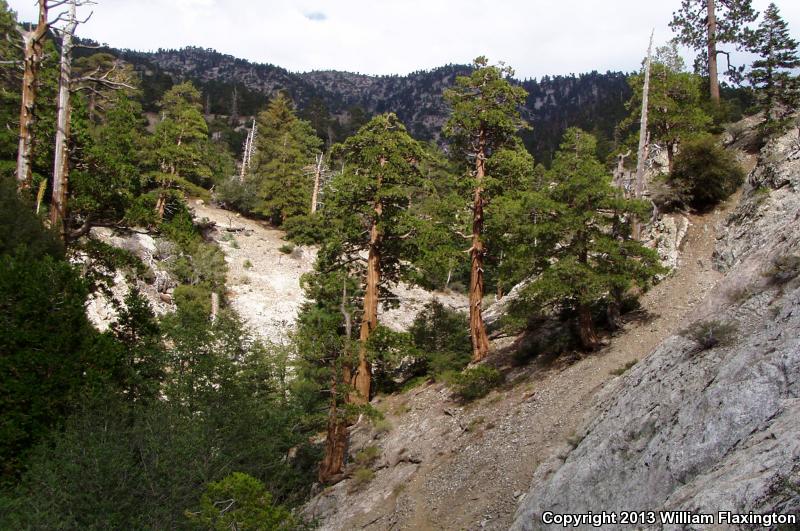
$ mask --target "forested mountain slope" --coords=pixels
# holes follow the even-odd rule
[[[178,50],[159,50],[155,52],[104,49],[132,64],[142,74],[145,108],[151,108],[157,97],[172,84],[185,80],[192,80],[204,94],[207,114],[250,116],[263,108],[268,97],[285,90],[324,137],[327,127],[332,127],[335,141],[362,122],[364,117],[390,111],[395,112],[415,137],[425,140],[437,139],[448,112],[442,97],[443,89],[452,85],[456,77],[470,72],[468,65],[447,65],[428,71],[419,71],[403,76],[376,76],[336,71],[318,71],[295,73],[271,64],[257,64],[209,49],[189,47]],[[529,94],[522,116],[535,127],[523,136],[527,146],[538,160],[548,162],[567,126],[581,127],[600,137],[601,147],[612,139],[615,125],[627,114],[624,105],[632,93],[622,72],[591,73],[577,75],[557,76],[519,81]]]

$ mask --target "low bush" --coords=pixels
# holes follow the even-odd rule
[[[771,285],[782,285],[787,283],[800,275],[800,255],[781,255],[773,259],[768,269],[763,274]]]
[[[701,351],[711,349],[718,346],[727,346],[732,344],[737,338],[737,326],[733,323],[714,320],[696,322],[683,331],[682,335],[687,338],[692,340],[699,346]]]
[[[348,490],[351,493],[361,490],[374,479],[375,474],[373,470],[369,468],[356,468],[349,483]]]
[[[503,383],[505,379],[503,375],[495,368],[484,365],[480,365],[475,367],[469,368],[460,373],[450,373],[448,378],[450,386],[457,395],[462,399],[466,401],[471,401],[486,396],[490,391]]]
[[[290,511],[283,506],[273,504],[271,495],[260,481],[244,473],[235,472],[220,481],[209,483],[201,498],[199,511],[194,512],[187,510],[186,515],[190,522],[199,529],[225,530],[230,529],[254,529],[287,530],[296,528],[296,522]]]

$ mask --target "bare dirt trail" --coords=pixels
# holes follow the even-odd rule
[[[618,377],[614,372],[648,355],[659,343],[682,328],[683,320],[723,276],[712,268],[711,259],[716,238],[716,227],[739,200],[736,195],[710,214],[689,216],[690,226],[681,249],[679,268],[642,297],[637,319],[630,320],[605,349],[576,360],[543,360],[511,373],[511,383],[477,403],[463,407],[453,403],[442,384],[433,384],[404,395],[386,397],[378,404],[395,428],[378,441],[384,451],[384,461],[368,489],[374,502],[340,510],[322,526],[328,529],[507,529],[539,463],[577,443],[577,432],[587,411],[607,383]]]

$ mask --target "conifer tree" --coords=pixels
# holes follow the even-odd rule
[[[339,233],[333,239],[333,245],[337,246],[343,261],[352,264],[361,263],[362,253],[367,252],[367,262],[359,272],[363,277],[364,294],[359,339],[359,360],[353,376],[354,395],[352,402],[364,403],[369,401],[371,389],[371,371],[367,358],[366,343],[378,324],[378,307],[382,298],[389,294],[390,286],[402,277],[401,260],[411,258],[408,253],[412,248],[408,241],[413,221],[408,214],[410,189],[420,183],[416,164],[424,154],[418,143],[408,135],[404,126],[394,114],[376,116],[334,151],[344,159],[348,170],[332,181],[327,210],[339,219]]]
[[[800,66],[800,59],[797,54],[798,43],[789,36],[788,25],[782,18],[776,5],[772,2],[764,13],[764,17],[756,32],[752,51],[759,54],[760,58],[753,62],[752,69],[748,75],[751,84],[756,88],[759,107],[764,113],[764,120],[763,128],[768,135],[781,131],[786,124],[786,119],[796,108],[800,100],[800,80],[790,72]]]
[[[482,301],[484,294],[484,259],[486,252],[483,234],[485,220],[484,211],[490,199],[486,192],[491,177],[486,173],[486,163],[495,151],[514,142],[515,134],[524,124],[517,109],[523,104],[527,94],[524,88],[510,84],[509,79],[514,71],[508,66],[491,66],[485,57],[479,57],[474,61],[475,71],[469,76],[459,76],[453,88],[445,91],[445,99],[453,109],[443,132],[453,140],[454,146],[468,167],[473,190],[472,209],[472,231],[470,252],[471,270],[469,293],[470,299],[470,330],[473,347],[473,361],[480,361],[488,355],[489,342],[482,316]]]
[[[411,259],[413,248],[410,238],[413,222],[408,207],[413,188],[419,184],[420,178],[416,165],[423,155],[422,149],[407,133],[405,128],[394,114],[376,116],[344,143],[334,147],[334,155],[344,160],[348,170],[333,178],[324,211],[331,235],[323,244],[318,254],[317,273],[306,281],[307,293],[317,301],[301,320],[307,325],[322,326],[328,331],[320,335],[321,340],[330,335],[333,327],[343,328],[344,341],[324,340],[318,350],[326,353],[326,364],[332,376],[330,382],[330,401],[326,452],[320,470],[320,477],[324,482],[334,479],[342,470],[349,420],[348,409],[368,404],[372,391],[372,375],[367,343],[378,325],[378,308],[380,303],[391,305],[390,286],[402,278],[401,260]],[[358,335],[357,358],[353,358],[349,338],[354,311],[348,293],[353,294],[352,278],[359,279],[361,298],[360,325]]]
[[[254,181],[258,188],[259,204],[255,210],[270,218],[277,225],[283,224],[287,219],[307,214],[312,195],[313,177],[308,170],[314,163],[322,143],[309,123],[297,117],[291,101],[284,94],[280,93],[270,101],[267,109],[258,115],[257,123],[258,131],[255,156],[248,178]]]
[[[720,97],[717,62],[717,55],[729,53],[718,49],[719,45],[728,43],[735,44],[738,49],[744,47],[752,36],[747,24],[755,20],[758,14],[753,10],[751,0],[682,0],[681,9],[673,14],[673,19],[669,26],[678,33],[676,40],[681,43],[701,52],[694,63],[696,72],[706,72],[709,77],[709,88],[711,100],[715,103],[719,103]],[[728,74],[738,78],[739,71],[729,65]]]
[[[211,171],[205,159],[208,145],[208,127],[202,114],[201,94],[189,81],[174,86],[161,98],[162,118],[157,125],[153,136],[151,149],[154,156],[157,169],[153,174],[161,190],[156,206],[156,211],[159,218],[163,218],[166,201],[166,190],[173,188],[196,190],[196,186],[207,183],[211,176]]]
[[[595,156],[596,144],[594,137],[577,128],[569,128],[546,179],[552,184],[530,202],[536,208],[528,214],[528,219],[534,220],[531,230],[533,242],[527,249],[527,256],[534,255],[529,274],[541,273],[523,291],[523,297],[533,302],[535,307],[573,310],[577,317],[580,342],[585,349],[594,350],[600,345],[592,313],[594,305],[614,303],[633,285],[644,287],[655,274],[661,272],[656,253],[630,237],[630,218],[647,211],[647,204],[639,200],[624,199],[621,190],[612,186],[611,177]]]

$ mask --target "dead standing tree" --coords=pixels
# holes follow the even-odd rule
[[[77,8],[96,3],[90,0],[67,0],[68,10],[60,15],[57,20],[64,18],[65,24],[63,28],[53,28],[55,32],[61,36],[61,51],[57,116],[50,219],[51,227],[56,228],[65,240],[69,235],[64,221],[66,217],[69,168],[69,149],[71,102],[71,93],[76,90],[96,90],[92,85],[97,85],[113,89],[127,88],[133,90],[132,86],[120,81],[115,81],[111,76],[117,69],[116,61],[106,72],[101,72],[99,67],[87,74],[76,79],[72,78],[72,54],[74,47],[73,39],[77,26],[88,21],[92,13],[81,21],[77,17]],[[90,220],[86,220],[85,226],[74,235],[78,235],[88,230]]]
[[[647,132],[648,122],[648,105],[653,38],[654,30],[651,33],[647,54],[644,67],[644,78],[638,147],[637,152],[637,164],[634,190],[633,194],[634,198],[640,199],[644,193],[645,164],[648,153],[648,143],[649,136]],[[633,237],[638,240],[641,236],[641,220],[635,220],[633,226]]]
[[[17,29],[23,41],[23,71],[19,126],[19,140],[16,173],[17,186],[19,190],[29,190],[32,184],[32,172],[31,163],[33,140],[33,135],[32,131],[35,118],[35,102],[39,68],[44,56],[44,40],[48,32],[50,24],[48,20],[48,9],[62,4],[65,2],[48,2],[48,0],[38,0],[38,21],[36,27],[25,29],[20,25]]]
[[[245,177],[250,167],[253,154],[255,151],[255,141],[257,133],[257,124],[254,118],[251,129],[248,132],[243,149],[242,164],[240,174],[240,182],[244,182]]]

